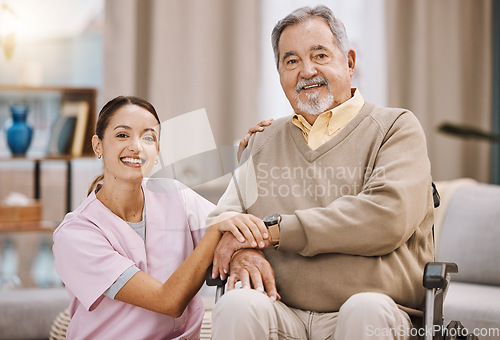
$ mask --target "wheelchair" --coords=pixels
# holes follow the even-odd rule
[[[472,334],[466,334],[467,330],[460,321],[450,321],[448,325],[444,328],[443,304],[451,278],[451,274],[458,273],[458,266],[456,263],[442,262],[428,262],[424,268],[423,281],[423,285],[426,289],[426,297],[423,320],[423,326],[415,329],[418,338],[424,340],[457,340],[461,339],[468,340],[479,340],[478,337]],[[206,281],[207,286],[216,286],[215,302],[217,302],[224,293],[227,280],[222,280],[219,278],[214,279],[211,277],[212,269],[211,265],[207,272]],[[436,209],[440,204],[440,197],[438,192],[434,183],[432,183],[434,206]]]

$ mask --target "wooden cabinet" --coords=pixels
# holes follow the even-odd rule
[[[0,185],[4,188],[1,200],[10,191],[28,186],[28,190],[20,190],[40,202],[42,197],[46,200],[53,201],[56,206],[63,208],[66,212],[71,210],[72,186],[72,164],[75,159],[94,157],[91,145],[91,138],[95,131],[97,90],[93,88],[48,86],[34,87],[11,85],[0,85],[0,139],[0,170],[3,175]],[[53,259],[50,250],[52,243],[52,232],[60,222],[59,218],[53,218],[59,221],[46,221],[0,222],[0,287],[7,288],[12,287],[57,286],[61,284],[53,267]],[[48,145],[54,124],[61,112],[62,105],[68,102],[86,102],[88,107],[82,156],[62,155],[55,156],[48,153]],[[30,106],[29,120],[34,130],[33,140],[26,157],[11,157],[5,140],[4,123],[10,118],[9,105],[20,103]],[[45,188],[42,193],[42,181],[46,184],[42,174],[54,177],[54,164],[58,167],[57,177],[59,192],[55,193]],[[22,174],[26,173],[26,178],[12,182],[13,174],[21,168]],[[64,164],[64,174],[59,175],[62,167],[55,162]]]
[[[0,157],[0,164],[10,163],[21,161],[28,161],[33,163],[33,184],[33,197],[36,201],[40,200],[43,194],[41,188],[41,183],[42,163],[51,162],[59,162],[65,164],[65,177],[62,178],[61,183],[65,185],[65,196],[61,203],[64,204],[65,212],[70,212],[72,207],[72,182],[73,178],[72,169],[72,161],[76,159],[88,159],[95,158],[95,155],[76,158],[68,155],[69,156],[37,157]],[[15,223],[10,223],[7,225],[0,221],[0,230],[4,229],[15,229]],[[31,223],[26,223],[23,229],[27,228],[29,229],[36,228],[36,224]],[[17,223],[21,228],[23,223]]]

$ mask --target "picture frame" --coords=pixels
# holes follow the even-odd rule
[[[82,155],[85,141],[89,111],[89,104],[85,101],[64,101],[61,106],[61,114],[56,121],[53,126],[50,140],[48,153],[51,155],[71,155],[75,157],[79,157]]]

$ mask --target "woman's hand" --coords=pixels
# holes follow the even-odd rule
[[[232,233],[235,239],[242,243],[248,242],[249,246],[254,248],[258,247],[263,248],[266,242],[263,242],[269,238],[267,228],[262,220],[254,215],[238,213],[222,220],[214,224],[221,233],[228,232]]]
[[[235,214],[221,214],[222,219],[212,225],[211,227],[216,227],[219,232],[224,233],[215,250],[213,264],[213,276],[214,278],[220,275],[224,280],[229,269],[229,263],[234,252],[243,248],[253,248],[264,249],[272,245],[269,237],[267,228],[262,220],[254,215],[248,214],[237,213]]]
[[[267,126],[271,125],[273,119],[268,119],[270,120],[265,120],[260,122],[256,125],[251,127],[248,131],[247,135],[240,141],[238,150],[237,154],[237,158],[239,162],[241,157],[241,156],[245,148],[247,147],[249,139],[253,133],[264,131],[266,125]]]

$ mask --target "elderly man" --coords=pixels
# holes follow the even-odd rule
[[[410,317],[420,317],[425,293],[421,283],[424,265],[433,259],[432,225],[433,211],[430,168],[423,131],[415,116],[407,110],[379,107],[364,101],[359,90],[351,88],[356,56],[349,48],[344,26],[326,6],[300,8],[278,22],[272,33],[272,42],[282,87],[294,111],[294,116],[280,119],[250,139],[248,160],[239,168],[209,221],[247,225],[255,236],[255,242],[243,243],[227,233],[219,244],[214,263],[214,274],[227,272],[229,260],[232,256],[229,290],[218,303],[213,312],[213,336],[215,340],[238,339],[407,339],[412,326]],[[236,280],[241,280],[243,286],[254,289],[232,289]]]

